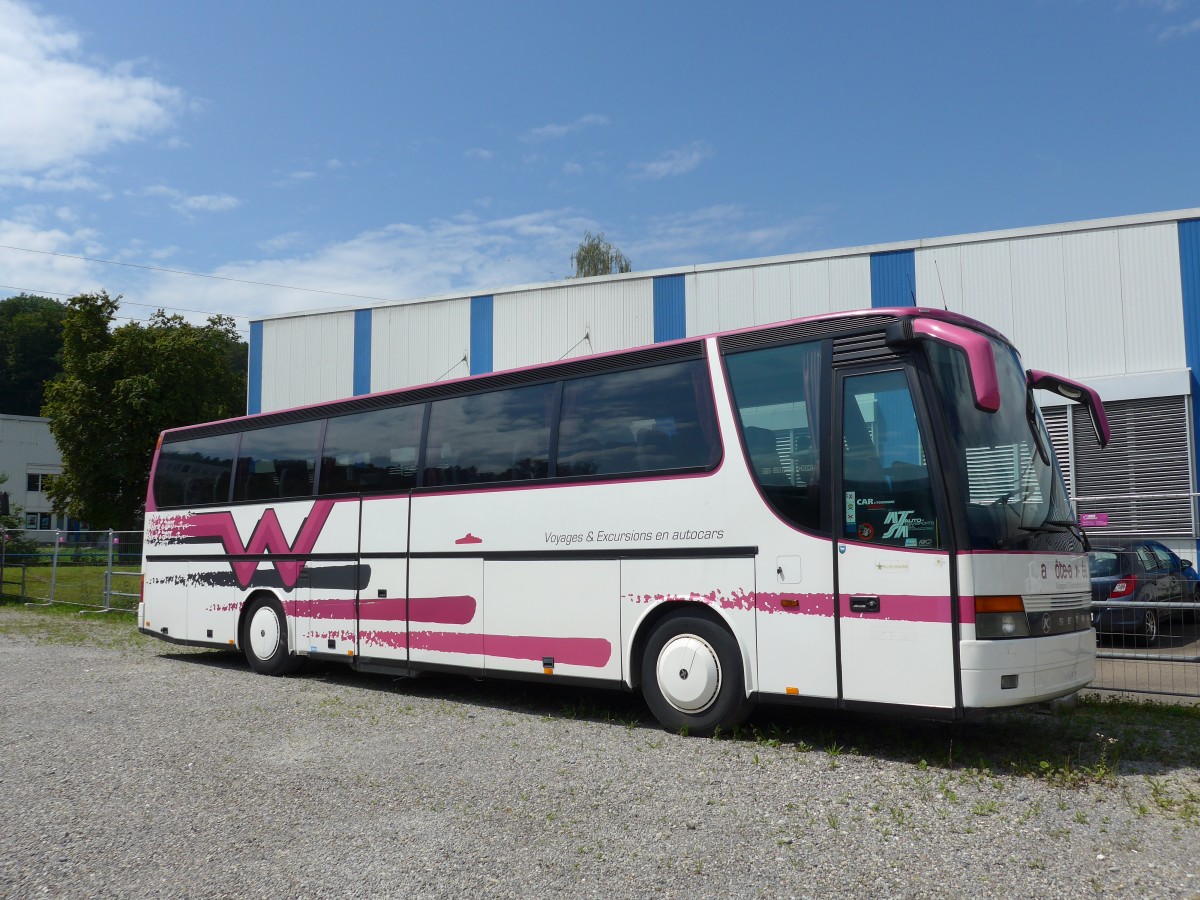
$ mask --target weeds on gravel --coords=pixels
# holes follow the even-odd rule
[[[1200,707],[1083,698],[1074,709],[1052,716],[1024,710],[999,713],[980,720],[957,723],[822,710],[763,707],[742,727],[719,736],[733,756],[744,750],[747,762],[757,752],[761,764],[772,764],[771,753],[809,754],[820,748],[831,769],[847,763],[843,756],[863,756],[908,763],[921,772],[933,771],[990,783],[1015,776],[1035,779],[1068,789],[1113,783],[1119,775],[1136,772],[1160,786],[1146,811],[1168,811],[1188,824],[1200,824],[1200,786],[1180,787],[1172,775],[1180,769],[1200,769]],[[403,683],[393,689],[398,702],[408,691],[434,701],[435,712],[466,720],[472,717],[470,705],[477,697],[508,712],[504,724],[530,716],[611,723],[632,732],[652,721],[635,694],[553,686],[531,688],[511,682],[489,682],[477,685],[447,678]],[[159,644],[139,634],[129,613],[82,613],[71,607],[28,608],[14,603],[0,603],[0,633],[41,642],[119,648],[155,649],[161,655],[210,654],[214,651]],[[338,669],[337,682],[352,687],[379,677]],[[662,736],[646,743],[651,750],[662,746]],[[939,784],[938,790],[950,800],[949,784]],[[327,715],[346,714],[330,707]],[[686,726],[677,734],[688,737]]]

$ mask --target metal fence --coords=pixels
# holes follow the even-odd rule
[[[1091,688],[1103,691],[1200,698],[1200,581],[1195,572],[1195,538],[1172,535],[1154,538],[1107,535],[1100,528],[1089,532],[1095,548],[1114,547],[1130,541],[1153,542],[1174,552],[1180,563],[1179,587],[1154,585],[1150,576],[1132,584],[1129,597],[1093,602],[1093,618],[1098,634],[1096,677]],[[62,604],[97,610],[136,610],[140,592],[142,532],[57,532],[54,544],[31,554],[5,553],[5,542],[0,534],[0,600],[23,600],[31,604]]]
[[[140,595],[142,532],[107,531],[55,532],[54,544],[30,553],[8,553],[8,542],[0,534],[0,600],[22,600],[31,605],[62,604],[103,611],[136,610]]]

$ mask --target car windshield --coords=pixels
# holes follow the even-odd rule
[[[1078,552],[1083,549],[1080,534],[1041,414],[1032,400],[1017,353],[1003,341],[991,339],[1001,397],[1000,410],[988,413],[976,408],[965,354],[945,345],[933,343],[927,345],[950,434],[949,463],[957,469],[971,545],[973,549],[1012,549]]]

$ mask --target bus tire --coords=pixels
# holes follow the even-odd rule
[[[708,618],[683,611],[669,615],[656,625],[646,644],[641,663],[641,682],[643,695],[653,715],[667,728],[698,736],[710,736],[718,729],[730,729],[744,721],[752,707],[745,693],[741,654],[735,638],[726,628]]]
[[[244,621],[242,639],[243,651],[251,668],[258,673],[275,676],[291,674],[299,669],[303,659],[289,654],[286,617],[278,601],[271,597],[261,597],[251,602]]]

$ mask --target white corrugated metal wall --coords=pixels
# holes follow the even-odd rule
[[[1200,209],[1183,212],[1033,228],[674,270],[538,285],[474,297],[456,296],[359,310],[334,311],[262,320],[258,410],[267,411],[387,389],[649,344],[660,339],[658,281],[674,281],[678,287],[663,295],[667,338],[701,334],[880,304],[880,283],[873,284],[873,258],[909,256],[912,268],[887,270],[895,286],[886,305],[912,302],[962,312],[994,326],[1015,341],[1027,365],[1091,382],[1112,402],[1125,429],[1139,428],[1138,408],[1159,410],[1146,425],[1152,443],[1166,440],[1174,454],[1188,447],[1188,468],[1194,472],[1178,219],[1200,219]],[[1146,441],[1129,436],[1105,462],[1093,459],[1059,407],[1045,410],[1068,471],[1132,471],[1120,447],[1145,449]],[[1140,473],[1125,486],[1140,491],[1178,492],[1184,489],[1179,465]],[[1131,500],[1111,503],[1120,520],[1129,519]],[[1178,504],[1173,504],[1169,529],[1179,531]],[[1139,514],[1137,527],[1149,527]]]
[[[835,311],[858,309],[871,306],[871,281],[869,255],[862,254],[729,269],[714,268],[687,275],[687,335],[699,335]]]
[[[1186,369],[1177,231],[1174,220],[1101,226],[1082,223],[1032,234],[975,235],[793,258],[700,267],[677,272],[685,282],[686,335],[697,335],[827,312],[872,306],[871,254],[912,247],[917,303],[965,313],[992,325],[1014,340],[1028,365],[1083,379]],[[493,371],[654,342],[653,274],[556,283],[494,293]],[[352,395],[354,388],[354,312],[342,310],[263,320],[260,411],[265,411]],[[369,389],[377,391],[469,374],[470,297],[448,298],[371,308]]]
[[[353,392],[353,368],[354,314],[351,310],[271,320],[264,323],[263,338],[262,411],[282,409],[351,396]]]
[[[653,278],[625,278],[613,281],[589,281],[578,284],[494,294],[494,370],[522,367],[542,362],[628,348],[653,343]]]
[[[470,373],[466,359],[470,343],[470,299],[462,298],[438,302],[381,307],[373,310],[371,341],[370,382],[373,392],[432,382],[441,378],[464,377]],[[347,371],[351,368],[352,360],[342,361]]]
[[[914,251],[918,297],[922,305],[950,308],[990,324],[1015,341],[1028,367],[1051,370],[1077,379],[1186,368],[1178,243],[1174,222],[1024,238],[941,246]]]

